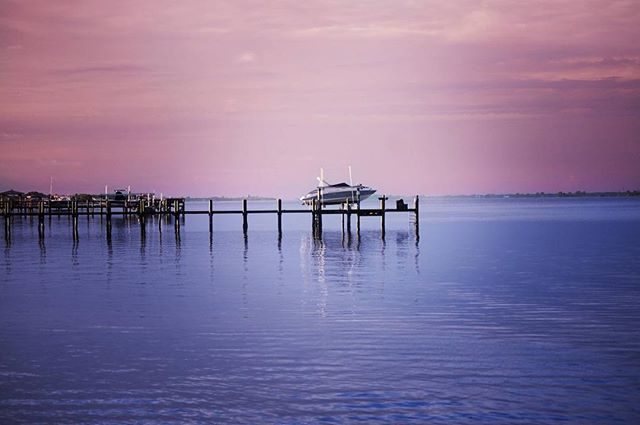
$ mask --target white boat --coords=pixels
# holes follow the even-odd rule
[[[321,205],[337,205],[345,203],[356,203],[365,200],[377,191],[373,188],[365,186],[361,184],[356,185],[344,183],[332,184],[327,183],[323,177],[323,171],[321,168],[321,175],[318,179],[320,185],[315,189],[300,197],[300,201],[305,205],[309,205],[315,200],[320,199]],[[350,176],[351,178],[351,167],[349,167]]]

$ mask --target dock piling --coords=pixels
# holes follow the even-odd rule
[[[414,215],[415,222],[415,226],[416,238],[419,238],[419,197],[417,194],[414,199],[414,209],[415,217]]]
[[[243,226],[243,232],[246,234],[248,230],[248,202],[246,198],[242,200],[242,206]]]
[[[39,203],[38,208],[38,229],[40,238],[44,237],[44,225],[45,227],[44,219],[44,215],[45,209],[44,202],[42,199]]]
[[[278,234],[281,235],[282,233],[282,201],[279,197],[279,199],[277,199],[277,218]]]
[[[210,237],[213,231],[213,199],[209,199],[208,204],[208,213],[209,223],[209,227]]]
[[[357,207],[356,216],[357,217],[356,224],[357,229],[356,227],[357,236],[360,237],[360,233],[361,225],[360,220],[361,222],[361,208],[359,195],[358,193]]]
[[[348,201],[347,203],[346,206],[346,223],[347,233],[348,237],[351,237],[351,205]]]
[[[381,235],[384,240],[386,229],[386,219],[385,215],[386,203],[386,199],[389,199],[384,195],[379,198],[380,202],[381,227]]]

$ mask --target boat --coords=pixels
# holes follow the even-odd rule
[[[343,182],[335,184],[330,184],[325,181],[323,175],[323,171],[321,168],[321,176],[317,178],[320,184],[317,188],[300,197],[301,204],[309,205],[315,200],[320,199],[321,205],[337,205],[347,203],[355,203],[363,201],[376,192],[373,188],[360,184],[354,185]],[[350,179],[351,182],[351,167],[349,167]]]
[[[125,189],[116,189],[113,194],[111,198],[112,200],[119,201],[123,201],[128,200],[129,196],[129,191]]]

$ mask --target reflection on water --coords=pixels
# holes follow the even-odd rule
[[[372,423],[633,423],[640,413],[638,391],[640,376],[640,263],[640,204],[612,200],[538,204],[519,202],[452,201],[423,205],[422,238],[417,240],[406,217],[388,217],[386,237],[381,239],[377,220],[364,220],[360,237],[342,232],[340,220],[325,219],[322,239],[312,238],[308,217],[284,217],[284,234],[277,234],[273,217],[251,217],[246,236],[237,217],[216,217],[212,234],[207,217],[167,218],[148,218],[143,231],[137,218],[113,218],[110,233],[100,217],[80,219],[75,236],[69,219],[53,217],[39,234],[38,221],[15,218],[2,246],[0,290],[0,422],[93,422]]]

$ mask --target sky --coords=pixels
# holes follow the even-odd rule
[[[48,191],[51,177],[56,193],[103,192],[105,185],[173,195],[252,195],[294,197],[314,188],[321,166],[328,182],[349,181],[348,166],[352,166],[354,183],[363,183],[388,194],[445,194],[625,190],[640,188],[640,1],[506,1],[180,1],[0,1],[0,189]]]

